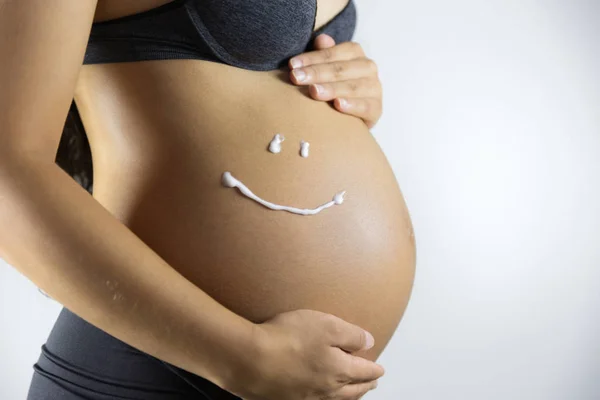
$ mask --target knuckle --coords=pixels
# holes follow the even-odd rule
[[[339,382],[336,376],[334,375],[330,375],[332,376],[328,376],[325,380],[325,387],[330,390],[334,390],[339,388],[339,387],[343,385],[343,383]]]
[[[381,97],[383,94],[383,87],[380,80],[378,79],[376,79],[375,85],[374,85],[376,93],[377,96]]]
[[[345,379],[340,377],[336,374],[332,374],[330,369],[329,371],[323,371],[318,379],[317,383],[323,393],[330,394],[346,384],[347,383]]]
[[[342,364],[338,366],[338,372],[337,376],[338,382],[346,384],[351,382],[353,378],[353,361],[349,361]]]
[[[368,106],[369,108],[369,112],[373,115],[375,116],[381,113],[381,111],[380,102],[376,100],[371,100],[373,101],[370,101]]]
[[[352,49],[356,54],[360,55],[364,55],[364,52],[361,45],[357,42],[350,42],[352,47]]]
[[[344,397],[340,397],[338,393],[330,391],[326,393],[319,394],[318,397],[314,398],[316,400],[351,400]],[[304,397],[301,399],[312,400],[313,400],[313,397],[308,397],[304,398]]]
[[[378,68],[377,64],[373,59],[367,58],[366,61],[367,67],[371,73],[376,74],[378,74]]]
[[[333,98],[337,97],[338,91],[338,89],[335,84],[322,84],[326,92],[326,96],[329,97]]]
[[[334,63],[333,66],[333,72],[335,77],[338,78],[342,78],[343,75],[346,69],[343,63]]]
[[[321,318],[320,319],[326,323],[329,324],[335,322],[337,322],[337,317],[334,315],[330,313],[321,313],[319,314]]]
[[[369,100],[365,102],[365,107],[367,111],[371,114],[377,114],[379,111],[380,110],[379,103],[380,102],[375,99],[369,99]]]
[[[333,57],[334,53],[332,49],[333,48],[326,48],[322,50],[323,54],[323,59],[326,60],[331,60]]]
[[[364,385],[360,384],[352,384],[354,385],[349,385],[345,387],[342,391],[343,395],[342,399],[355,400],[361,398],[366,392],[364,389]]]
[[[337,319],[333,316],[329,316],[326,320],[328,330],[330,334],[336,337],[342,334],[343,330],[341,325]]]
[[[288,343],[289,348],[293,354],[300,355],[304,354],[306,350],[306,346],[304,341],[303,341],[301,337],[292,337],[294,338],[289,338]]]
[[[361,102],[360,108],[364,114],[368,114],[372,113],[372,108],[371,101],[366,100]]]
[[[325,390],[316,390],[314,394],[315,395],[317,400],[332,400],[331,394],[326,392]]]
[[[364,395],[366,392],[364,385],[354,385],[352,389],[350,391],[350,396],[353,398]]]
[[[352,81],[348,82],[348,88],[351,93],[355,93],[360,89],[360,85],[355,81]]]
[[[362,399],[363,396],[368,392],[374,389],[376,386],[373,385],[373,383],[365,383],[365,384],[361,386],[358,390],[357,397],[358,395],[358,399]]]
[[[360,83],[361,83],[361,86],[365,88],[365,97],[381,97],[381,87],[380,82],[375,78],[369,77],[367,78],[363,78]]]
[[[312,78],[316,81],[319,81],[321,77],[321,74],[320,69],[312,66],[308,66],[310,67],[306,67],[306,72],[308,79]]]

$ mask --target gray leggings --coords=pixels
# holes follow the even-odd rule
[[[202,400],[242,400],[198,375],[195,375],[138,350],[97,328],[63,307],[46,342],[41,348],[41,353],[38,360],[33,366],[34,371],[28,394],[27,400],[79,400],[83,399],[98,400],[132,399],[139,400],[193,399]]]

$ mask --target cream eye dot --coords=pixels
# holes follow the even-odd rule
[[[308,142],[302,141],[300,143],[300,154],[303,158],[307,158],[309,154],[309,148],[310,144]]]
[[[281,134],[277,133],[274,137],[269,144],[269,148],[268,146],[269,151],[275,154],[281,152],[281,144],[285,139],[285,137]]]

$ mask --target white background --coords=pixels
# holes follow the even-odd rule
[[[400,327],[379,361],[387,368],[378,388],[364,399],[456,400],[600,400],[600,29],[600,0],[383,1],[357,0],[359,14],[358,29],[354,39],[362,44],[368,56],[378,62],[384,87],[384,115],[373,132],[391,162],[411,212],[417,240],[417,274],[412,298]],[[34,363],[61,306],[40,294],[32,283],[4,263],[0,267],[0,399],[25,399]]]

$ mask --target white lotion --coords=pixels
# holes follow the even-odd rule
[[[269,145],[269,151],[276,154],[280,152],[281,150],[281,143],[285,140],[284,136],[278,133],[274,137],[271,141]]]
[[[230,172],[224,172],[222,176],[222,184],[227,187],[233,188],[237,187],[242,194],[270,209],[287,211],[293,213],[303,215],[313,215],[318,213],[324,209],[328,208],[334,205],[339,205],[343,203],[345,194],[345,190],[334,195],[333,200],[332,200],[314,209],[302,209],[274,204],[264,200],[257,196],[241,182],[232,176]]]
[[[301,156],[305,158],[308,157],[309,153],[309,148],[310,144],[308,142],[302,141],[300,143],[301,148],[300,153]]]

